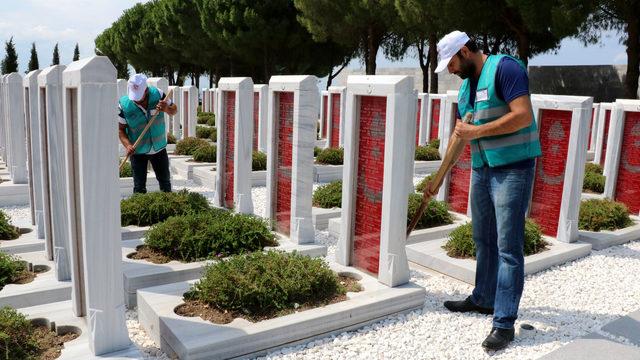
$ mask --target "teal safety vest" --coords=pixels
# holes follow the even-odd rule
[[[152,116],[150,111],[155,109],[160,99],[160,93],[156,87],[148,86],[148,96],[149,96],[146,116],[134,101],[130,100],[127,95],[120,98],[119,102],[127,124],[127,128],[126,132],[129,140],[132,144],[138,139]],[[136,149],[135,154],[146,154],[153,148],[156,152],[161,150],[166,147],[167,143],[165,128],[164,113],[160,112]]]
[[[485,166],[495,167],[509,164],[531,158],[541,156],[541,148],[535,119],[534,117],[532,123],[527,127],[513,133],[496,136],[482,137],[471,141],[472,163],[473,168],[479,168]],[[461,117],[470,112],[474,115],[474,125],[482,125],[498,119],[510,111],[508,104],[497,96],[495,85],[496,72],[501,59],[507,55],[489,55],[484,64],[478,82],[476,96],[474,105],[469,103],[470,95],[470,79],[464,80],[460,88],[458,99],[458,107]],[[513,58],[515,60],[526,70],[525,66],[520,60]]]

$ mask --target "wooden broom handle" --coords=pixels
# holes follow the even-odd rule
[[[446,153],[437,172],[432,180],[428,182],[430,193],[436,193],[442,185],[445,177],[458,160],[464,149],[466,142],[457,136],[454,132],[451,136],[448,145]],[[421,204],[418,210],[412,219],[407,229],[407,238],[408,238],[427,207],[431,199],[431,196],[423,197]],[[463,122],[470,123],[473,117],[471,113],[467,113],[464,117]]]
[[[162,111],[158,111],[148,122],[141,134],[137,139],[133,145],[134,150],[134,152],[137,147],[142,139],[146,134],[150,127],[154,122],[156,118],[161,112]],[[119,171],[121,171],[123,166],[127,161],[129,157],[129,156],[128,152],[122,162],[121,162],[119,166]],[[172,95],[173,89],[170,89],[167,94],[166,93],[165,99],[167,99]]]

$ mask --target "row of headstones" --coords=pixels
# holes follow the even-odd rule
[[[38,231],[44,234],[45,256],[56,264],[54,268],[57,281],[72,281],[72,310],[75,316],[86,318],[90,349],[94,354],[99,355],[127,348],[130,344],[125,321],[120,237],[120,194],[118,182],[116,144],[117,135],[116,108],[116,70],[107,57],[96,56],[71,63],[67,66],[57,65],[31,72],[23,78],[17,72],[2,77],[0,105],[3,109],[0,124],[0,153],[10,167],[13,181],[29,179],[32,211],[36,214]]]

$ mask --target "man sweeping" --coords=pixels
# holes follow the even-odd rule
[[[163,112],[174,116],[177,112],[177,107],[172,101],[165,99],[166,95],[160,90],[152,86],[147,86],[147,77],[142,74],[135,74],[128,81],[128,94],[119,99],[119,139],[130,157],[134,183],[134,193],[146,193],[147,167],[150,161],[161,191],[171,192],[169,161],[166,150],[167,140]],[[133,145],[143,132],[149,121],[154,121],[135,149]],[[161,112],[154,119],[152,118],[157,112]]]
[[[466,141],[470,141],[472,157],[471,206],[473,237],[476,248],[476,272],[475,287],[471,295],[460,301],[445,301],[444,306],[452,312],[477,312],[483,314],[493,314],[493,327],[482,345],[487,350],[498,350],[506,347],[514,339],[514,327],[524,283],[524,239],[525,215],[528,208],[534,173],[535,158],[542,154],[529,95],[528,77],[526,69],[522,62],[508,55],[488,55],[481,52],[475,42],[462,32],[453,31],[442,38],[437,45],[440,58],[435,72],[441,72],[445,69],[463,79],[458,96],[458,119],[454,134]],[[467,124],[458,120],[468,113],[473,113],[473,123]],[[429,197],[435,194],[425,193]]]

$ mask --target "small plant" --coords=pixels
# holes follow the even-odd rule
[[[214,113],[208,112],[201,112],[197,114],[197,124],[215,126],[215,118]]]
[[[213,145],[206,145],[208,146],[203,146],[199,148],[194,152],[193,157],[194,162],[202,162],[215,163],[217,160],[216,156],[217,154],[217,147]]]
[[[21,274],[27,270],[26,264],[13,256],[3,252],[0,252],[0,291],[6,285],[15,281]]]
[[[280,312],[295,309],[305,305],[326,303],[335,297],[346,293],[346,288],[340,284],[338,277],[322,259],[305,256],[295,253],[284,253],[275,251],[251,253],[245,256],[235,256],[225,261],[218,262],[207,267],[204,276],[185,295],[185,299],[199,300],[214,308],[240,314],[252,319],[275,315]]]
[[[214,209],[201,213],[170,217],[164,221],[154,225],[145,235],[145,245],[171,259],[182,261],[196,261],[208,258],[217,258],[263,250],[267,246],[278,246],[277,242],[266,221],[260,218],[243,214],[236,214],[219,209]]]
[[[440,143],[440,139],[436,139],[438,138],[431,140],[427,145],[427,146],[432,148],[439,149]]]
[[[20,235],[19,228],[11,224],[9,217],[4,211],[0,210],[0,240],[12,240],[17,239]]]
[[[328,148],[323,150],[316,156],[316,160],[318,164],[338,165],[342,165],[344,160],[344,150],[341,148]]]
[[[317,147],[314,147],[314,158],[318,156],[322,151],[323,149],[319,147],[315,146]]]
[[[209,116],[209,117],[207,121],[207,125],[212,126],[210,127],[215,127],[216,123],[215,122],[215,116],[212,112],[211,114],[213,115]]]
[[[122,178],[126,178],[131,177],[133,176],[132,169],[130,162],[127,161],[127,162],[123,164],[121,168],[119,170],[119,177]]]
[[[448,211],[448,207],[446,203],[432,199],[429,203],[422,216],[416,225],[415,229],[423,229],[446,225],[453,223],[453,217]],[[422,201],[422,195],[414,193],[409,196],[407,223],[408,225],[420,206]]]
[[[192,155],[200,147],[205,146],[210,144],[206,140],[198,138],[188,137],[177,142],[175,150],[175,155]]]
[[[212,142],[216,143],[217,141],[217,128],[213,127],[211,127],[211,132],[209,138]]]
[[[448,256],[456,258],[471,258],[475,259],[476,250],[473,236],[472,223],[470,222],[458,227],[449,234],[449,239],[443,247],[447,252]],[[542,237],[542,233],[539,226],[528,218],[525,222],[524,253],[525,257],[531,255],[544,251],[548,244]]]
[[[197,126],[196,129],[196,137],[200,139],[206,139],[210,138],[212,130],[212,128],[203,126]]]
[[[121,226],[133,225],[140,226],[146,226],[154,224],[176,215],[181,215],[209,210],[210,206],[207,200],[203,195],[182,190],[178,192],[155,192],[143,194],[135,194],[127,199],[121,200]]]
[[[583,191],[591,192],[596,193],[603,193],[606,179],[603,175],[603,170],[601,166],[597,164],[591,163],[586,163],[585,166],[585,171],[583,185]]]
[[[430,146],[417,146],[415,152],[415,160],[418,161],[430,161],[441,160],[440,155],[438,149]]]
[[[589,172],[590,173],[594,173],[602,175],[603,173],[603,167],[600,165],[595,163],[587,162],[585,165],[585,173]]]
[[[579,212],[578,228],[582,230],[592,231],[613,230],[625,228],[633,224],[630,218],[628,209],[624,204],[607,199],[591,199],[582,201]]]
[[[267,156],[265,153],[258,151],[253,151],[252,156],[252,171],[261,171],[266,170],[267,166]]]
[[[427,182],[431,181],[434,178],[435,174],[430,174],[424,178],[417,184],[415,188],[416,192],[418,192],[422,193],[424,190],[427,184]]]
[[[26,359],[33,360],[38,359],[41,352],[38,343],[35,332],[35,328],[29,320],[22,314],[18,313],[15,309],[8,307],[4,307],[0,309],[0,356],[4,359]]]
[[[337,180],[320,186],[314,191],[313,196],[313,206],[324,208],[341,208],[342,192],[342,180]]]
[[[176,144],[176,138],[172,133],[168,133],[167,136],[167,143],[170,144]]]

